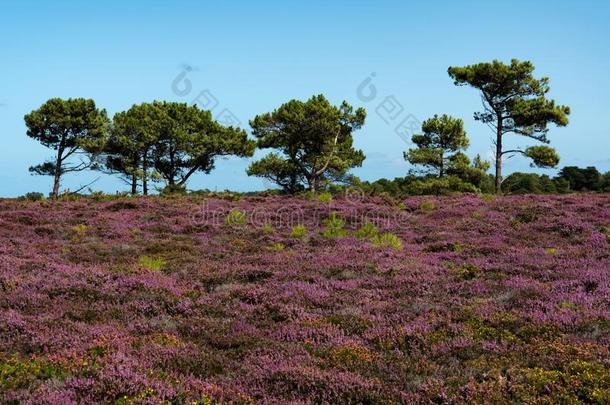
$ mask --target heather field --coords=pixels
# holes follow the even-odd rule
[[[200,196],[30,202],[7,200],[0,202],[0,403],[13,403],[317,403],[610,403],[610,196],[600,194],[484,198],[476,195],[406,199],[338,197],[332,200],[285,197],[204,198]]]

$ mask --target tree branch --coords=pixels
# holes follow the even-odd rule
[[[62,195],[73,195],[77,194],[84,189],[88,187],[98,181],[101,177],[98,176],[96,179],[89,183],[81,187],[77,190],[72,192],[67,192]]]
[[[329,165],[336,150],[339,135],[340,135],[341,128],[339,128],[336,133],[333,142],[333,147],[325,164],[317,171],[314,174],[316,177],[319,176],[324,173],[324,172],[327,168]]]

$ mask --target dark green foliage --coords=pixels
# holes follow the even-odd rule
[[[209,173],[214,167],[215,158],[219,156],[229,156],[233,155],[243,157],[253,156],[255,146],[255,142],[248,140],[246,132],[240,128],[224,127],[214,120],[210,112],[201,110],[195,105],[190,106],[184,103],[178,103],[162,102],[157,105],[163,112],[163,122],[155,157],[155,169],[168,185],[185,185],[190,176],[199,171]]]
[[[259,148],[276,150],[260,160],[253,162],[248,169],[248,175],[263,177],[277,184],[285,191],[293,193],[306,188],[313,191],[325,183],[344,179],[350,168],[360,166],[365,158],[362,151],[354,149],[352,145],[352,132],[360,128],[364,123],[366,114],[363,108],[355,109],[344,101],[339,107],[334,106],[321,94],[306,101],[292,100],[282,105],[276,111],[256,116],[250,123],[254,135],[257,139]]]
[[[201,110],[196,106],[190,106],[184,103],[156,102],[135,105],[129,110],[115,115],[112,135],[106,147],[106,170],[119,173],[132,185],[132,193],[137,193],[137,184],[141,180],[144,194],[148,194],[148,181],[153,180],[164,180],[166,184],[175,190],[183,188],[190,177],[197,172],[209,173],[214,167],[215,158],[219,156],[235,155],[240,156],[251,156],[254,151],[254,141],[247,140],[247,134],[239,128],[225,127],[213,120],[210,112]]]
[[[39,201],[45,200],[44,199],[44,194],[39,192],[29,192],[22,196],[18,197],[19,200],[34,201],[32,202]]]
[[[404,189],[408,195],[442,195],[449,194],[453,192],[468,192],[475,193],[479,190],[473,185],[456,176],[446,176],[442,178],[423,178],[417,179],[409,183]]]
[[[555,167],[559,164],[560,158],[556,151],[554,149],[547,146],[534,146],[526,148],[522,155],[529,157],[532,161],[532,166],[544,168],[547,167]]]
[[[547,136],[549,123],[565,127],[568,123],[569,107],[558,105],[552,100],[547,99],[546,95],[550,90],[548,78],[535,79],[533,75],[534,65],[528,61],[523,62],[513,59],[509,65],[496,60],[490,63],[483,63],[462,67],[449,67],[448,72],[456,85],[468,85],[477,89],[481,92],[484,107],[483,111],[475,113],[474,117],[492,128],[495,135],[496,157],[496,191],[500,193],[502,180],[502,159],[508,155],[520,154],[531,158],[538,167],[555,167],[559,159],[551,148],[504,149],[503,144],[503,136],[510,133],[524,136],[545,143],[549,143]]]
[[[490,163],[482,159],[480,155],[476,155],[472,163],[470,160],[464,153],[457,153],[451,157],[447,173],[460,179],[464,182],[468,183],[474,186],[478,189],[482,188],[484,183],[487,178],[487,172],[490,167]]]
[[[553,179],[546,175],[540,175],[533,173],[521,173],[517,172],[512,174],[505,179],[502,186],[505,193],[514,194],[544,194],[565,193],[569,191],[569,184],[563,179],[557,177]]]
[[[475,185],[455,175],[448,175],[441,178],[434,176],[425,176],[421,177],[410,175],[405,177],[397,178],[393,180],[381,179],[371,183],[367,182],[359,183],[359,187],[367,194],[372,195],[387,194],[396,196],[407,195],[444,195],[456,192],[466,192],[475,193],[480,191]]]
[[[184,195],[188,193],[187,192],[185,185],[173,184],[169,184],[160,190],[160,194],[164,196]]]
[[[406,193],[411,194],[442,194],[452,191],[477,191],[487,176],[486,172],[490,166],[489,162],[482,160],[478,154],[472,162],[463,151],[469,146],[469,141],[463,126],[463,121],[446,115],[436,116],[425,121],[422,126],[423,135],[416,134],[412,138],[412,142],[418,147],[410,149],[404,153],[404,158],[411,164],[424,166],[423,171],[427,176],[412,183]],[[452,177],[448,179],[443,179],[448,175]]]
[[[604,192],[610,192],[610,172],[608,172],[601,176],[600,180],[599,191]]]
[[[109,172],[121,174],[125,180],[131,184],[131,191],[134,195],[137,191],[138,181],[142,181],[144,195],[148,193],[148,183],[151,176],[150,169],[154,164],[154,148],[159,138],[161,118],[161,112],[154,104],[145,103],[132,106],[129,110],[115,114],[111,134],[105,148],[105,167]]]
[[[325,228],[323,232],[323,236],[330,238],[339,238],[347,236],[347,231],[344,229],[345,225],[345,221],[338,216],[336,212],[332,212],[328,218],[323,220]]]
[[[463,126],[463,121],[446,115],[440,116],[436,115],[422,123],[422,134],[417,134],[413,135],[412,140],[416,147],[411,149],[404,153],[405,160],[414,165],[419,165],[423,166],[426,173],[433,174],[438,177],[442,177],[446,174],[449,167],[452,166],[456,158],[457,154],[466,149],[469,145],[469,141]]]
[[[569,184],[572,191],[594,191],[599,189],[602,184],[602,174],[594,167],[580,168],[573,166],[566,166],[559,172],[558,177],[566,180]]]
[[[101,151],[105,142],[109,123],[106,111],[97,109],[94,101],[80,98],[63,100],[58,98],[52,98],[45,103],[38,109],[24,116],[28,136],[38,141],[43,145],[56,151],[53,160],[29,168],[33,174],[54,176],[54,183],[52,193],[52,198],[58,198],[61,176],[68,173],[81,171],[92,167],[94,161],[91,156]]]

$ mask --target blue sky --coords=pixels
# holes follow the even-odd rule
[[[255,114],[270,111],[291,98],[303,99],[322,92],[335,104],[344,100],[368,110],[367,124],[355,134],[355,145],[365,151],[368,160],[354,173],[366,180],[404,175],[409,169],[401,153],[410,146],[394,131],[400,121],[413,122],[444,112],[464,119],[471,140],[470,155],[491,156],[490,129],[472,119],[473,112],[480,108],[480,98],[472,88],[454,87],[446,72],[448,66],[514,58],[530,60],[537,66],[536,75],[551,77],[551,97],[573,108],[569,127],[551,130],[549,136],[562,158],[561,165],[594,165],[604,171],[610,170],[610,133],[604,119],[610,116],[610,23],[610,4],[604,1],[506,2],[472,1],[317,1],[297,2],[275,1],[99,1],[3,1],[0,7],[0,134],[3,146],[0,152],[0,196],[15,196],[31,191],[49,191],[51,178],[29,175],[27,168],[52,156],[51,152],[27,137],[22,117],[51,97],[91,97],[111,115],[138,103],[154,99],[191,102],[204,90],[215,98],[215,114],[229,111],[249,130],[247,123]],[[254,190],[268,187],[262,180],[245,176],[248,160],[231,159],[218,161],[216,170],[209,175],[199,174],[190,181],[190,188]],[[73,189],[98,177],[94,172],[65,177],[64,186]],[[104,176],[92,188],[107,191],[123,190],[127,187],[112,177]],[[375,99],[359,96],[358,86],[374,72]],[[189,93],[181,81],[176,92],[171,84],[187,65],[194,69],[186,75],[192,87]],[[527,160],[516,158],[506,163],[506,171],[530,170]],[[512,139],[508,145],[525,146],[530,144],[524,139]]]

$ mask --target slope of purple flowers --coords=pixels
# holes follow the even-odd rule
[[[286,197],[251,197],[234,200],[197,197],[120,199],[100,203],[85,199],[67,202],[0,202],[0,403],[73,403],[255,403],[500,403],[607,403],[610,396],[610,197],[606,195],[484,198],[473,196],[392,200],[379,198],[354,201],[340,198],[330,202]]]

